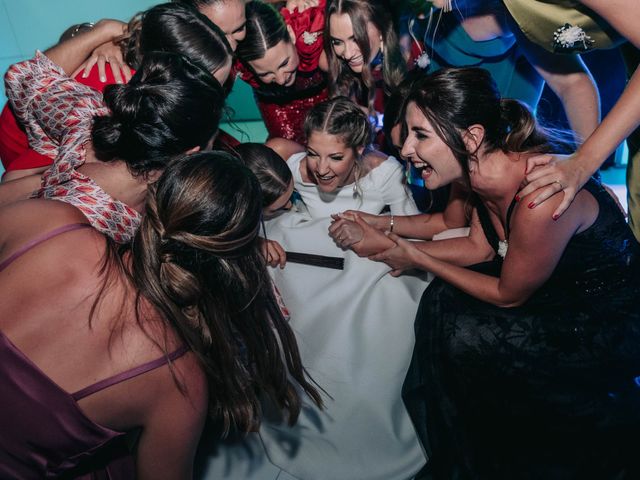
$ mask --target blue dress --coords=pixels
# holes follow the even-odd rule
[[[424,40],[426,51],[431,57],[430,72],[445,67],[482,67],[490,72],[502,97],[518,99],[535,109],[543,89],[544,81],[526,59],[522,51],[517,45],[513,36],[501,37],[484,41],[475,41],[467,33],[453,14],[444,15],[436,28],[432,28],[424,33]],[[434,18],[433,24],[437,23]]]

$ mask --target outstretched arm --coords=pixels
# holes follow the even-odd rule
[[[62,68],[67,75],[71,76],[90,55],[97,47],[122,35],[126,26],[121,21],[105,19],[97,22],[94,28],[90,30],[77,35],[66,41],[62,42],[44,52],[52,61]]]
[[[586,66],[579,55],[571,55],[555,54],[534,43],[525,36],[514,20],[510,18],[509,25],[527,59],[561,101],[571,127],[575,134],[577,144],[582,143],[596,128],[600,119],[600,110],[599,95],[596,84]]]
[[[429,240],[436,234],[449,229],[464,227],[468,226],[470,218],[469,193],[465,188],[455,182],[452,186],[447,206],[443,212],[419,214],[415,215],[393,215],[393,232],[405,238]],[[391,227],[391,215],[374,215],[361,212],[357,212],[362,220],[382,232],[389,231]],[[357,211],[350,210],[343,213],[348,218],[352,217]]]
[[[536,211],[520,205],[514,210],[509,247],[499,279],[460,267],[434,257],[420,250],[410,243],[392,234],[391,239],[396,242],[396,246],[371,258],[374,260],[383,261],[395,269],[392,274],[397,275],[406,268],[420,268],[431,272],[465,292],[481,300],[502,307],[509,307],[521,305],[550,277],[572,235],[587,223],[594,220],[593,212],[582,204],[556,222],[552,221],[550,214],[560,200],[556,198]],[[403,258],[405,263],[398,263],[396,258]]]
[[[532,164],[527,177],[528,185],[520,192],[520,196],[528,195],[536,190],[540,189],[534,200],[535,205],[542,203],[556,193],[561,186],[564,191],[564,199],[552,214],[557,217],[564,213],[580,189],[624,139],[640,124],[640,73],[636,70],[623,93],[615,105],[597,129],[587,139],[573,156],[563,162],[540,159],[537,163],[545,165],[534,170]],[[640,18],[640,0],[581,0],[583,4],[598,14],[620,33],[636,46],[640,48],[640,30],[636,27]]]

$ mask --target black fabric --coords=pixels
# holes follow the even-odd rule
[[[475,299],[437,278],[424,293],[415,323],[416,345],[403,390],[403,398],[431,460],[421,478],[446,479],[640,479],[640,307],[639,247],[612,198],[592,179],[585,188],[599,201],[600,213],[592,226],[572,238],[551,277],[524,305],[514,308],[500,308]],[[494,261],[472,267],[478,271],[498,277],[502,265],[498,256]],[[485,219],[482,223],[490,240],[493,228]]]

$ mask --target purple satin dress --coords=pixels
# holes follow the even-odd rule
[[[135,465],[124,438],[126,432],[117,432],[96,424],[83,413],[77,403],[80,399],[111,386],[159,367],[167,363],[167,357],[162,357],[89,386],[73,394],[66,392],[55,383],[15,346],[1,331],[0,334],[0,478],[24,480],[50,478],[117,479],[135,479]],[[86,224],[74,224],[60,227],[28,243],[0,264],[0,273],[12,262],[35,246],[53,237],[72,230],[91,227]],[[170,354],[168,358],[174,361],[188,350],[183,347]]]

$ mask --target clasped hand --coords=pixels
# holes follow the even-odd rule
[[[382,232],[368,222],[378,217],[377,216],[355,211],[347,211],[341,213],[332,215],[333,221],[329,229],[329,234],[340,248],[346,249],[351,248],[358,256],[367,256],[381,251],[389,247],[391,242],[387,238]]]
[[[394,245],[379,253],[368,256],[370,260],[386,263],[392,269],[390,273],[394,277],[398,276],[407,270],[411,270],[420,266],[418,259],[421,255],[426,255],[411,242],[393,233],[388,232],[386,236],[390,240],[394,242]]]

